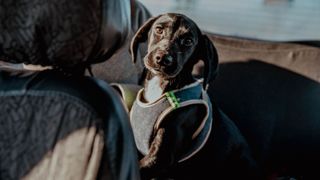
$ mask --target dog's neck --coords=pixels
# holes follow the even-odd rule
[[[150,72],[147,72],[146,78],[144,84],[144,100],[147,102],[153,102],[160,98],[164,93],[175,89],[180,89],[183,87],[196,81],[193,77],[191,73],[190,74],[186,73],[181,73],[175,77],[171,79],[165,79],[162,77],[155,75]]]

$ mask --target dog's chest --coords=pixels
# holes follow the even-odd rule
[[[160,79],[160,78],[156,76],[149,80],[148,82],[145,88],[146,88],[146,91],[144,93],[144,99],[148,102],[153,102],[160,98],[163,93],[163,91],[160,85],[161,84]]]

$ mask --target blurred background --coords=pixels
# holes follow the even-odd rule
[[[282,41],[309,40],[320,40],[320,0],[139,0],[151,11],[152,15],[156,15],[168,12],[175,12],[182,13],[188,16],[196,22],[202,30],[218,34],[244,37],[249,38],[265,40]]]

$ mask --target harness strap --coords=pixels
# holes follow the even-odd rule
[[[171,106],[175,109],[179,108],[181,106],[178,100],[175,95],[172,91],[167,92],[165,93],[166,97],[168,100]]]

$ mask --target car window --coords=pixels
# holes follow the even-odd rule
[[[154,15],[169,12],[175,12],[182,13],[188,16],[196,22],[202,30],[218,34],[225,35],[238,36],[248,38],[267,40],[286,41],[309,40],[320,40],[320,0],[232,0],[140,0],[151,12]]]

